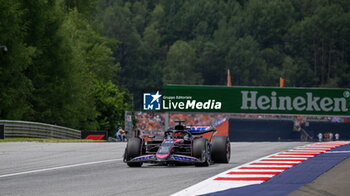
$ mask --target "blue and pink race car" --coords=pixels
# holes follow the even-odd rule
[[[124,162],[126,162],[129,167],[141,167],[145,163],[175,164],[179,163],[188,164],[193,164],[196,166],[208,166],[212,163],[228,163],[230,159],[230,142],[228,136],[216,136],[216,130],[210,126],[193,126],[187,127],[182,125],[183,121],[175,121],[178,123],[175,127],[164,132],[164,136],[161,140],[153,138],[147,142],[143,139],[145,138],[135,137],[129,139],[124,154]],[[202,137],[204,133],[213,133],[209,139]]]

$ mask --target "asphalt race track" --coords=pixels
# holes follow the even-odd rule
[[[0,143],[0,195],[46,195],[121,195],[170,195],[224,171],[237,166],[254,160],[258,158],[294,147],[307,144],[303,142],[236,142],[231,144],[231,160],[229,164],[217,164],[206,167],[182,166],[175,166],[171,167],[147,164],[140,168],[129,168],[122,160],[122,156],[126,143]]]

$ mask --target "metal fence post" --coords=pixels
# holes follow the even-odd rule
[[[165,112],[165,131],[169,129],[169,119],[170,117],[169,112]]]
[[[0,126],[0,139],[4,139],[5,138],[4,131],[4,126],[2,123]]]
[[[132,119],[132,112],[130,111],[125,111],[125,113],[124,118],[125,116],[124,123],[124,130],[127,131],[127,137],[130,138],[132,137],[133,126]]]

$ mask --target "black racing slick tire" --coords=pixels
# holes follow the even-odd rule
[[[208,140],[205,138],[198,138],[193,140],[192,152],[192,156],[197,158],[203,161],[202,163],[196,163],[195,166],[202,167],[206,167],[210,165],[210,160],[208,154]]]
[[[128,161],[135,157],[142,155],[142,139],[137,137],[133,138],[130,138],[128,141],[127,146],[125,151],[125,155],[127,160]],[[126,164],[130,167],[141,167],[143,163],[141,162],[129,162]]]
[[[216,163],[229,163],[230,160],[231,150],[230,144],[229,137],[225,136],[213,136],[211,142],[212,149],[211,156],[212,160]]]

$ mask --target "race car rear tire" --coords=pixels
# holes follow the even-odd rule
[[[213,136],[211,142],[212,149],[211,153],[211,157],[214,162],[217,163],[229,163],[230,159],[231,150],[230,145],[229,137],[225,136]]]
[[[204,167],[206,167],[210,165],[210,160],[207,155],[208,155],[208,140],[205,138],[198,138],[193,140],[192,152],[192,156],[204,161],[201,163],[196,163],[195,166]]]
[[[128,161],[135,157],[143,155],[142,154],[142,142],[141,138],[136,137],[134,138],[130,138],[128,141],[127,146],[125,152],[126,160]],[[130,167],[141,167],[143,163],[141,162],[129,162],[126,164]]]

